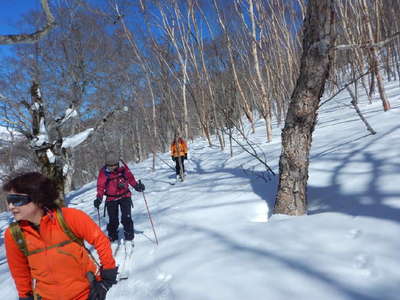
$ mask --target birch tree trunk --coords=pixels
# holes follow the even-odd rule
[[[151,97],[152,105],[152,131],[150,131],[153,135],[153,141],[151,150],[153,155],[152,162],[152,170],[155,171],[155,164],[156,158],[157,146],[156,142],[158,133],[157,134],[156,111],[156,102],[151,79],[150,77],[151,73],[151,69],[146,60],[142,56],[136,43],[131,32],[126,25],[125,21],[123,17],[120,13],[117,4],[116,6],[116,10],[120,18],[123,29],[128,41],[132,48],[134,52],[135,57],[137,58],[145,76]]]
[[[376,78],[379,92],[380,96],[383,106],[384,111],[390,110],[391,108],[390,102],[388,100],[385,92],[382,78],[381,73],[378,67],[378,56],[377,49],[374,47],[370,48],[371,66],[372,71]],[[371,22],[367,8],[366,0],[362,0],[361,3],[363,12],[365,19],[365,24],[367,31],[369,42],[374,45],[375,42],[374,34],[373,32]],[[371,83],[371,87],[372,85],[374,83]]]
[[[268,98],[264,80],[261,74],[259,61],[258,56],[257,45],[256,26],[255,21],[253,0],[248,0],[249,6],[249,14],[251,22],[251,34],[252,38],[251,45],[251,51],[253,58],[255,71],[260,92],[261,96],[261,104],[263,107],[262,111],[265,121],[267,137],[267,141],[270,142],[272,141],[272,125],[271,106],[270,102]]]
[[[303,26],[304,33],[303,42],[303,50],[301,60],[300,74],[291,98],[282,135],[282,150],[279,165],[280,175],[277,196],[275,204],[274,214],[303,215],[307,213],[307,187],[309,159],[313,131],[315,126],[320,99],[323,94],[326,80],[328,78],[332,59],[330,53],[333,43],[332,29],[333,25],[333,0],[309,0],[306,17]]]
[[[171,25],[164,9],[161,4],[159,7],[162,18],[162,26],[176,51],[178,58],[181,70],[180,70],[182,78],[178,80],[181,88],[182,97],[183,113],[183,128],[184,134],[187,139],[189,135],[189,124],[188,111],[187,98],[188,70],[188,51],[187,47],[188,43],[188,32],[183,28],[182,15],[177,2],[173,0],[174,11],[176,19],[176,27],[172,21]]]
[[[240,104],[247,118],[251,125],[253,134],[255,132],[255,128],[253,112],[251,107],[247,100],[245,95],[241,84],[238,77],[235,60],[234,58],[232,41],[229,35],[228,31],[222,18],[221,12],[219,8],[216,0],[214,0],[213,3],[216,10],[218,21],[224,33],[226,40],[228,51],[230,63],[231,63],[232,73],[237,89],[238,89],[241,100]]]

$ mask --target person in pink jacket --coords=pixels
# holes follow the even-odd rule
[[[97,196],[94,202],[94,206],[98,209],[105,195],[106,199],[105,203],[109,220],[109,222],[107,226],[108,236],[112,243],[112,248],[115,249],[118,245],[119,210],[121,210],[121,220],[124,230],[125,243],[133,247],[134,232],[134,226],[131,214],[131,207],[133,207],[131,197],[131,192],[129,188],[129,185],[133,187],[136,191],[141,192],[145,191],[145,186],[141,182],[137,182],[129,167],[125,163],[121,161],[119,155],[115,152],[111,151],[106,153],[105,160],[105,166],[100,169],[97,181]]]

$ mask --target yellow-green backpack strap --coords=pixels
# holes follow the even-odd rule
[[[14,240],[18,246],[19,248],[24,254],[26,257],[29,254],[24,235],[21,230],[20,225],[16,222],[14,222],[10,224],[9,229],[10,227],[10,232]]]
[[[55,213],[57,220],[59,224],[64,232],[72,241],[77,243],[82,246],[84,245],[83,240],[77,237],[73,232],[65,221],[64,217],[63,217],[61,209],[57,209]]]

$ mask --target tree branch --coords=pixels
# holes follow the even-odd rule
[[[370,42],[361,44],[352,44],[342,45],[338,45],[333,48],[333,50],[345,50],[361,48],[360,49],[380,48],[384,46],[400,35],[400,31],[398,32],[397,32],[388,38],[382,41],[375,43],[371,44]]]
[[[348,82],[341,88],[339,88],[339,90],[330,97],[319,104],[319,108],[323,105],[330,101],[349,86],[363,77],[369,74],[370,74],[370,70],[367,70],[366,72],[360,75],[352,80]],[[331,79],[330,81],[332,81]]]
[[[35,43],[44,36],[56,25],[54,17],[49,9],[48,0],[41,0],[42,8],[46,16],[47,23],[44,28],[30,34],[26,34],[0,35],[0,45],[18,44],[25,43]]]

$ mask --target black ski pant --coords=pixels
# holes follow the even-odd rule
[[[132,218],[131,213],[131,209],[132,201],[130,197],[125,197],[117,200],[106,201],[107,207],[107,211],[109,219],[109,222],[107,226],[108,235],[111,241],[119,240],[118,239],[119,215],[119,208],[121,211],[121,223],[124,229],[124,236],[125,240],[134,240],[134,227]]]
[[[184,159],[185,161],[184,156],[179,156],[181,157],[175,157],[175,161],[176,167],[175,165],[176,175],[180,175],[181,167],[182,165],[182,170],[183,174],[185,172]]]

